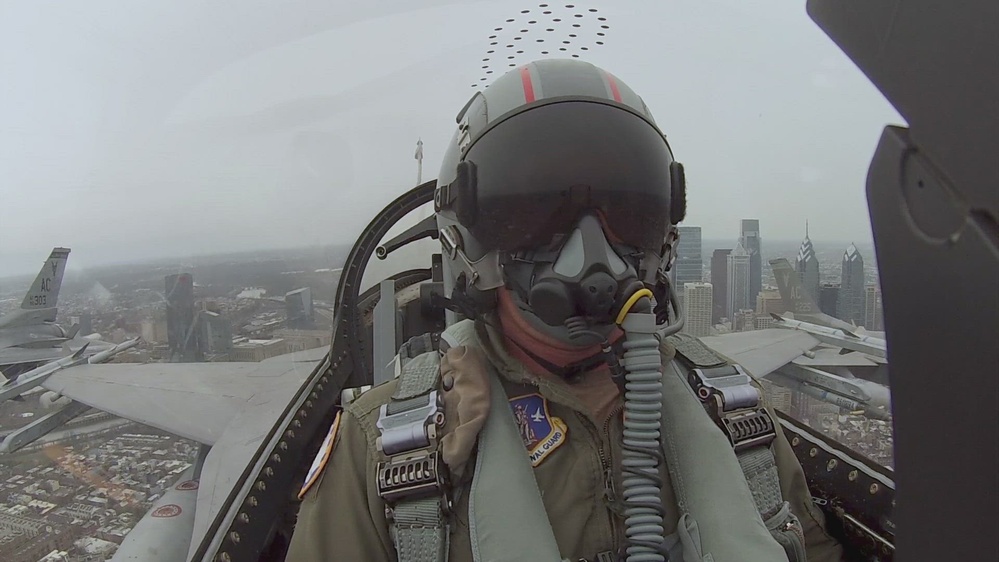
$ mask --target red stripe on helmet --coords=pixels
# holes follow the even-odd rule
[[[532,81],[528,65],[520,68],[520,72],[526,103],[530,103],[536,100]]]
[[[609,73],[603,72],[608,81],[614,101],[618,102],[622,102],[622,97],[618,85],[614,76]]]

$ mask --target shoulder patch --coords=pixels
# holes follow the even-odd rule
[[[561,418],[551,416],[548,407],[548,401],[539,394],[534,393],[508,399],[521,436],[528,451],[530,460],[533,467],[539,466],[549,454],[565,443],[567,434],[567,426]]]
[[[338,429],[342,411],[336,413],[336,415],[330,429],[310,467],[302,487],[298,495],[298,499],[302,500],[308,491],[318,479],[330,458]]]

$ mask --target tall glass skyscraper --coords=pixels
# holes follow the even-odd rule
[[[727,258],[727,294],[726,313],[728,317],[734,319],[735,312],[745,309],[752,309],[755,300],[750,298],[751,284],[751,257],[740,242]]]
[[[814,302],[818,303],[820,299],[820,290],[819,263],[812,243],[809,237],[807,223],[806,224],[806,235],[800,246],[795,265],[801,284],[804,289],[811,297]]]
[[[695,226],[678,226],[679,236],[676,259],[673,269],[675,276],[678,292],[684,288],[686,283],[701,283],[703,278],[702,242],[701,227]]]
[[[715,249],[712,255],[711,262],[711,283],[713,287],[713,301],[712,324],[716,324],[720,322],[722,317],[729,317],[727,305],[728,301],[728,273],[727,260],[733,249]]]
[[[755,303],[757,296],[762,288],[762,246],[760,232],[760,225],[758,219],[742,219],[741,224],[739,242],[749,257],[749,302]]]
[[[852,322],[859,326],[865,324],[865,308],[866,302],[864,264],[863,259],[855,245],[851,243],[844,253],[842,264],[842,277],[839,302],[839,318],[846,322]]]

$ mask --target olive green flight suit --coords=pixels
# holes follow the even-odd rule
[[[607,423],[597,423],[569,391],[566,382],[538,378],[507,354],[492,328],[478,331],[485,356],[499,370],[508,398],[537,393],[547,399],[550,416],[560,418],[567,428],[565,441],[533,469],[561,556],[569,560],[595,560],[599,552],[616,552],[623,542],[624,521],[611,510],[620,506],[615,490],[620,490],[620,473],[622,422],[619,411]],[[329,462],[303,499],[287,562],[343,560],[348,561],[393,561],[397,560],[382,499],[378,496],[374,476],[377,463],[383,459],[374,446],[379,431],[375,428],[380,406],[388,402],[396,387],[395,380],[366,392],[342,413]],[[779,425],[773,446],[782,494],[802,524],[809,562],[835,562],[841,560],[842,547],[825,532],[823,513],[813,505],[803,471]],[[468,525],[468,495],[462,493],[455,502],[450,531],[449,562],[472,562]],[[666,534],[674,533],[679,514],[666,466],[661,467]],[[472,470],[462,470],[466,476],[458,482],[466,482]]]

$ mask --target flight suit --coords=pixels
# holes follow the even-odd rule
[[[479,325],[479,338],[485,359],[497,367],[515,416],[534,416],[534,421],[564,427],[564,437],[535,464],[534,473],[562,558],[591,561],[617,551],[623,542],[624,524],[620,515],[620,474],[622,418],[619,407],[605,420],[596,420],[563,381],[535,376],[506,352],[496,331]],[[374,475],[377,462],[384,459],[374,446],[379,431],[375,428],[380,406],[388,402],[396,387],[396,380],[366,392],[341,414],[328,462],[304,497],[288,557],[288,562],[339,560],[393,561],[397,559],[386,518],[385,504],[377,493]],[[782,494],[801,523],[809,562],[833,562],[841,559],[841,546],[825,532],[823,514],[812,503],[803,472],[779,426],[773,446]],[[459,494],[453,508],[449,542],[450,562],[472,562],[468,523],[468,494]],[[666,466],[661,467],[665,533],[672,534],[680,515]],[[455,486],[466,485],[472,471],[459,465]],[[448,358],[461,369],[461,357],[452,357],[457,350],[450,350],[442,363],[442,373],[448,366]]]

